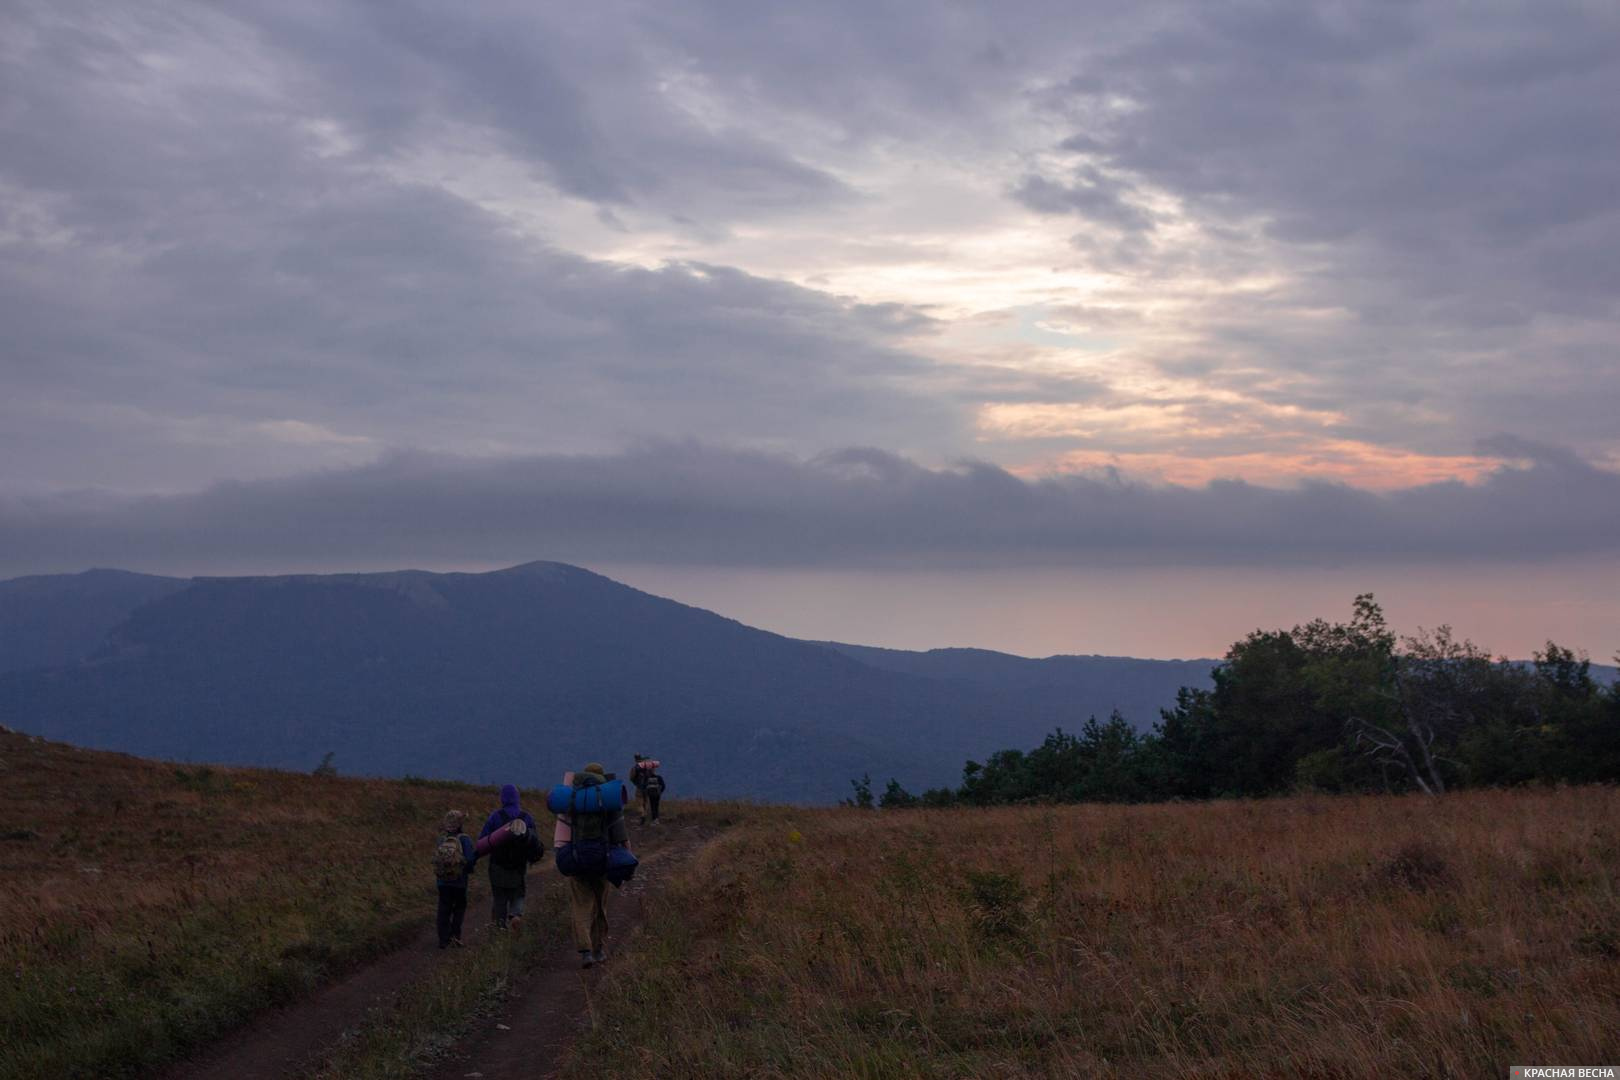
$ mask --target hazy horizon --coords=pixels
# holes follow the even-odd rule
[[[1608,563],[1591,566],[1588,589],[1555,605],[1560,618],[1546,629],[1525,624],[1516,605],[1558,583],[1559,574],[1532,565],[1501,574],[1483,574],[1476,568],[1395,567],[1373,572],[1357,569],[1249,569],[1212,579],[1196,570],[1039,571],[871,572],[828,570],[798,572],[596,564],[577,565],[635,588],[790,637],[899,649],[982,648],[1036,659],[1056,655],[1102,655],[1157,659],[1220,659],[1231,644],[1253,630],[1286,628],[1317,618],[1343,620],[1356,593],[1374,591],[1397,633],[1407,634],[1445,624],[1496,654],[1527,660],[1550,639],[1604,664],[1615,663],[1617,650],[1602,644],[1620,604],[1620,577]],[[301,565],[219,568],[197,576],[178,568],[99,567],[182,577],[391,572],[409,570],[482,573],[517,564],[405,564],[393,565]],[[1163,612],[1153,598],[1166,588],[1186,598],[1186,608]],[[1475,595],[1458,602],[1465,588]]]

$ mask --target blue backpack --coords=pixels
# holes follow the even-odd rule
[[[568,784],[555,785],[548,793],[546,804],[549,811],[560,816],[581,813],[609,813],[622,810],[627,801],[624,782],[616,779],[599,784],[582,787],[574,787]]]
[[[613,780],[600,784],[577,788],[567,785],[558,785],[551,790],[547,799],[547,809],[568,820],[571,842],[558,845],[556,851],[556,867],[564,876],[588,878],[602,877],[617,887],[633,877],[638,860],[625,846],[612,844],[607,826],[609,815],[621,812],[627,799],[622,781]],[[596,815],[598,837],[586,837],[581,816]]]

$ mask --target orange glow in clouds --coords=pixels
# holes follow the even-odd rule
[[[1188,486],[1201,486],[1215,480],[1239,479],[1266,486],[1290,486],[1306,480],[1332,481],[1372,490],[1391,490],[1450,480],[1475,481],[1502,464],[1496,459],[1473,456],[1422,455],[1349,440],[1326,440],[1286,450],[1196,457],[1167,452],[1113,452],[1097,450],[1078,450],[1009,470],[1026,478],[1115,467],[1132,478]]]

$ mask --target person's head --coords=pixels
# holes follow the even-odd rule
[[[501,807],[517,810],[520,806],[519,790],[512,784],[504,784],[500,790]]]
[[[462,832],[465,817],[464,813],[459,810],[449,810],[444,816],[442,823],[443,831],[450,834]]]
[[[644,755],[637,753],[633,755],[636,762],[640,762],[644,760]]]

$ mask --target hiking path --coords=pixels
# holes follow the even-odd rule
[[[515,985],[495,1016],[486,1018],[449,1050],[443,1064],[429,1075],[459,1078],[479,1075],[515,1080],[549,1075],[550,1063],[587,1021],[587,996],[582,993],[581,976],[596,977],[612,968],[614,948],[622,948],[640,923],[643,898],[671,868],[692,855],[714,832],[676,819],[633,831],[632,842],[642,863],[636,877],[610,898],[609,961],[595,972],[581,971],[570,935],[563,936]],[[310,1071],[346,1033],[358,1028],[372,1009],[388,1008],[401,992],[432,973],[442,958],[429,909],[422,928],[394,950],[291,1003],[273,1008],[158,1074],[160,1080],[280,1080]],[[469,908],[464,936],[471,947],[489,935],[487,889],[476,892]],[[563,887],[548,857],[531,874],[530,891]]]
[[[517,985],[499,1009],[453,1047],[429,1076],[434,1080],[546,1080],[556,1075],[555,1067],[564,1052],[591,1023],[591,997],[599,980],[612,977],[618,958],[641,925],[645,899],[670,873],[695,855],[716,832],[710,828],[665,819],[656,829],[640,828],[631,836],[641,862],[636,878],[618,890],[611,890],[606,963],[583,970],[570,937],[556,945]],[[657,837],[657,844],[648,844],[649,833]]]

